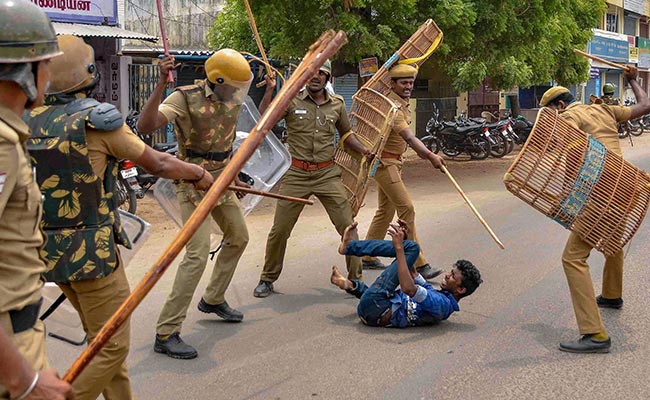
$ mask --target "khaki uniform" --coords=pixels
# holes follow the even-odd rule
[[[126,363],[130,345],[130,323],[127,319],[118,330],[73,383],[73,389],[77,400],[96,400],[101,393],[108,400],[133,399]],[[123,266],[118,261],[118,267],[109,275],[102,278],[65,283],[57,283],[78,313],[90,342],[94,339],[105,324],[129,295],[130,289]],[[102,180],[105,174],[109,156],[114,158],[136,160],[143,154],[146,145],[124,124],[120,129],[107,132],[87,128],[86,133],[89,157],[94,173]]]
[[[374,178],[378,186],[378,207],[367,233],[366,240],[385,238],[388,227],[396,212],[399,218],[407,223],[409,231],[409,237],[419,244],[415,226],[415,214],[414,205],[401,176],[403,164],[402,157],[407,148],[407,144],[399,133],[411,125],[409,103],[392,91],[387,97],[396,104],[399,108],[381,157],[381,163],[377,169]],[[414,265],[417,269],[428,263],[421,251],[419,256]],[[369,261],[373,257],[365,257]]]
[[[203,296],[204,301],[213,305],[225,302],[225,293],[232,279],[235,270],[249,240],[248,231],[239,201],[232,192],[227,192],[213,209],[210,214],[223,232],[223,241],[209,281]],[[206,219],[185,246],[186,253],[178,268],[172,290],[160,314],[157,325],[157,335],[167,336],[180,331],[194,293],[206,266],[210,248],[210,221]],[[191,144],[189,140],[193,127],[192,118],[200,119],[200,115],[191,113],[185,97],[181,91],[175,91],[160,105],[159,110],[168,120],[176,124],[179,144]],[[181,183],[177,185],[177,198],[180,206],[182,219],[186,222],[195,209],[196,193],[191,184]],[[216,178],[227,164],[228,159],[221,162],[205,161],[199,157],[185,157],[185,161],[203,165]],[[214,102],[218,99],[208,85],[201,91],[205,97]],[[214,134],[216,140],[230,133],[217,130]]]
[[[580,334],[594,334],[606,331],[595,299],[595,294],[587,260],[593,247],[585,242],[576,234],[572,232],[567,241],[562,257],[562,261],[571,294],[575,314]],[[561,114],[565,119],[591,135],[602,143],[608,150],[620,155],[622,154],[618,137],[617,124],[630,118],[630,111],[629,107],[609,106],[604,104],[584,105],[576,102],[570,105]],[[611,299],[622,297],[623,264],[624,254],[622,250],[612,256],[606,257],[605,261],[602,286],[602,296]]]
[[[282,179],[279,192],[283,195],[308,199],[313,194],[321,201],[338,233],[342,235],[346,227],[353,223],[353,213],[345,194],[345,190],[341,181],[341,171],[333,162],[336,130],[342,135],[349,132],[351,128],[343,97],[326,93],[326,101],[318,106],[305,88],[293,99],[283,116],[287,127],[287,140],[292,158],[292,165]],[[273,226],[267,240],[264,265],[260,280],[275,282],[281,274],[288,239],[305,205],[285,200],[277,200]],[[357,257],[345,257],[349,279],[361,279],[361,263]]]
[[[45,333],[43,324],[38,320],[33,328],[14,334],[9,312],[40,302],[42,282],[40,278],[46,267],[39,255],[39,249],[43,242],[43,236],[39,228],[42,206],[41,194],[32,174],[32,170],[25,146],[29,133],[27,125],[12,111],[0,105],[0,241],[2,245],[0,252],[0,324],[32,368],[40,370],[48,367],[45,351]],[[9,399],[8,393],[0,385],[0,399]]]

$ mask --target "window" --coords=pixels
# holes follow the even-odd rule
[[[624,34],[632,36],[636,36],[637,34],[637,30],[636,28],[638,19],[635,17],[631,15],[625,15],[624,18]]]
[[[607,13],[606,16],[606,23],[605,30],[607,31],[614,32],[618,32],[618,16],[617,14],[613,14]]]

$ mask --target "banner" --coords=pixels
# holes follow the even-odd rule
[[[366,77],[374,75],[378,70],[378,60],[375,56],[370,58],[366,58],[361,60],[359,64],[359,73],[360,77]]]
[[[32,0],[32,2],[41,8],[48,16],[53,21],[57,22],[80,23],[99,25],[104,24],[113,25],[117,25],[117,0]]]

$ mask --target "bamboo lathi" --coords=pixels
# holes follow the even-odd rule
[[[169,54],[169,49],[168,38],[167,36],[163,18],[163,12],[162,7],[161,0],[156,0],[157,9],[160,29],[161,33],[161,37],[163,44],[164,53],[167,57]],[[174,81],[172,70],[169,70],[167,80],[169,83],[175,82]]]
[[[644,218],[650,201],[650,176],[625,160],[619,155],[606,149],[600,142],[559,117],[557,112],[548,108],[541,108],[528,140],[504,177],[504,183],[508,190],[531,206],[575,233],[583,240],[607,256],[616,255],[635,234]]]
[[[261,191],[245,187],[237,186],[229,186],[227,190],[238,192],[278,199],[283,200],[300,203],[308,205],[312,205],[314,204],[312,200],[290,196],[282,195],[274,193]]]
[[[630,69],[629,68],[628,66],[609,61],[599,57],[582,51],[577,49],[572,50],[577,54],[581,55],[585,57],[619,69],[626,71]]]
[[[66,373],[63,379],[68,382],[73,382],[92,359],[139,304],[160,278],[194,233],[203,222],[219,199],[227,189],[247,160],[261,143],[268,132],[279,119],[290,102],[307,82],[319,69],[326,59],[334,55],[348,40],[344,32],[327,31],[310,47],[308,52],[292,76],[283,87],[235,154],[232,159],[211,187],[171,244],[138,284],[133,291]]]
[[[468,205],[472,211],[482,224],[496,243],[498,244],[501,249],[505,249],[503,244],[496,235],[481,215],[467,196],[451,174],[449,172],[445,166],[442,166],[442,170],[449,179]]]

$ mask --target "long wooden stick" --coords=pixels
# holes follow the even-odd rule
[[[443,164],[442,169],[445,174],[451,181],[457,190],[461,195],[465,201],[479,220],[489,233],[494,240],[499,246],[501,249],[505,249],[503,244],[489,226],[469,199],[453,177],[449,172]]]
[[[629,66],[624,65],[620,64],[610,61],[604,59],[582,51],[577,49],[572,50],[577,54],[578,54],[591,59],[611,66],[617,68],[627,71],[629,70]]]
[[[278,199],[285,200],[310,205],[314,204],[312,200],[301,198],[283,195],[267,192],[260,191],[249,188],[237,186],[229,186],[227,190],[233,191],[237,191],[255,195],[258,195]]]
[[[248,0],[244,0],[245,5],[247,12],[252,32],[253,31],[256,43],[261,54],[266,67],[267,73],[272,78],[274,75],[273,69],[271,67],[265,52],[256,24],[252,10]],[[257,84],[256,87],[260,87],[264,86],[267,82],[263,81]]]
[[[165,27],[163,19],[163,13],[162,9],[161,0],[156,0],[161,35],[163,43],[164,54],[167,56],[169,55],[168,39],[166,33]],[[168,82],[170,83],[174,82],[173,74],[170,69],[168,72]]]
[[[63,379],[68,382],[72,383],[139,304],[156,283],[205,219],[258,146],[263,142],[266,135],[279,119],[292,100],[300,90],[319,69],[326,59],[334,55],[348,40],[344,32],[326,31],[311,47],[296,71],[283,87],[223,171],[215,181],[177,235],[174,240],[138,284],[133,291],[68,370]]]

